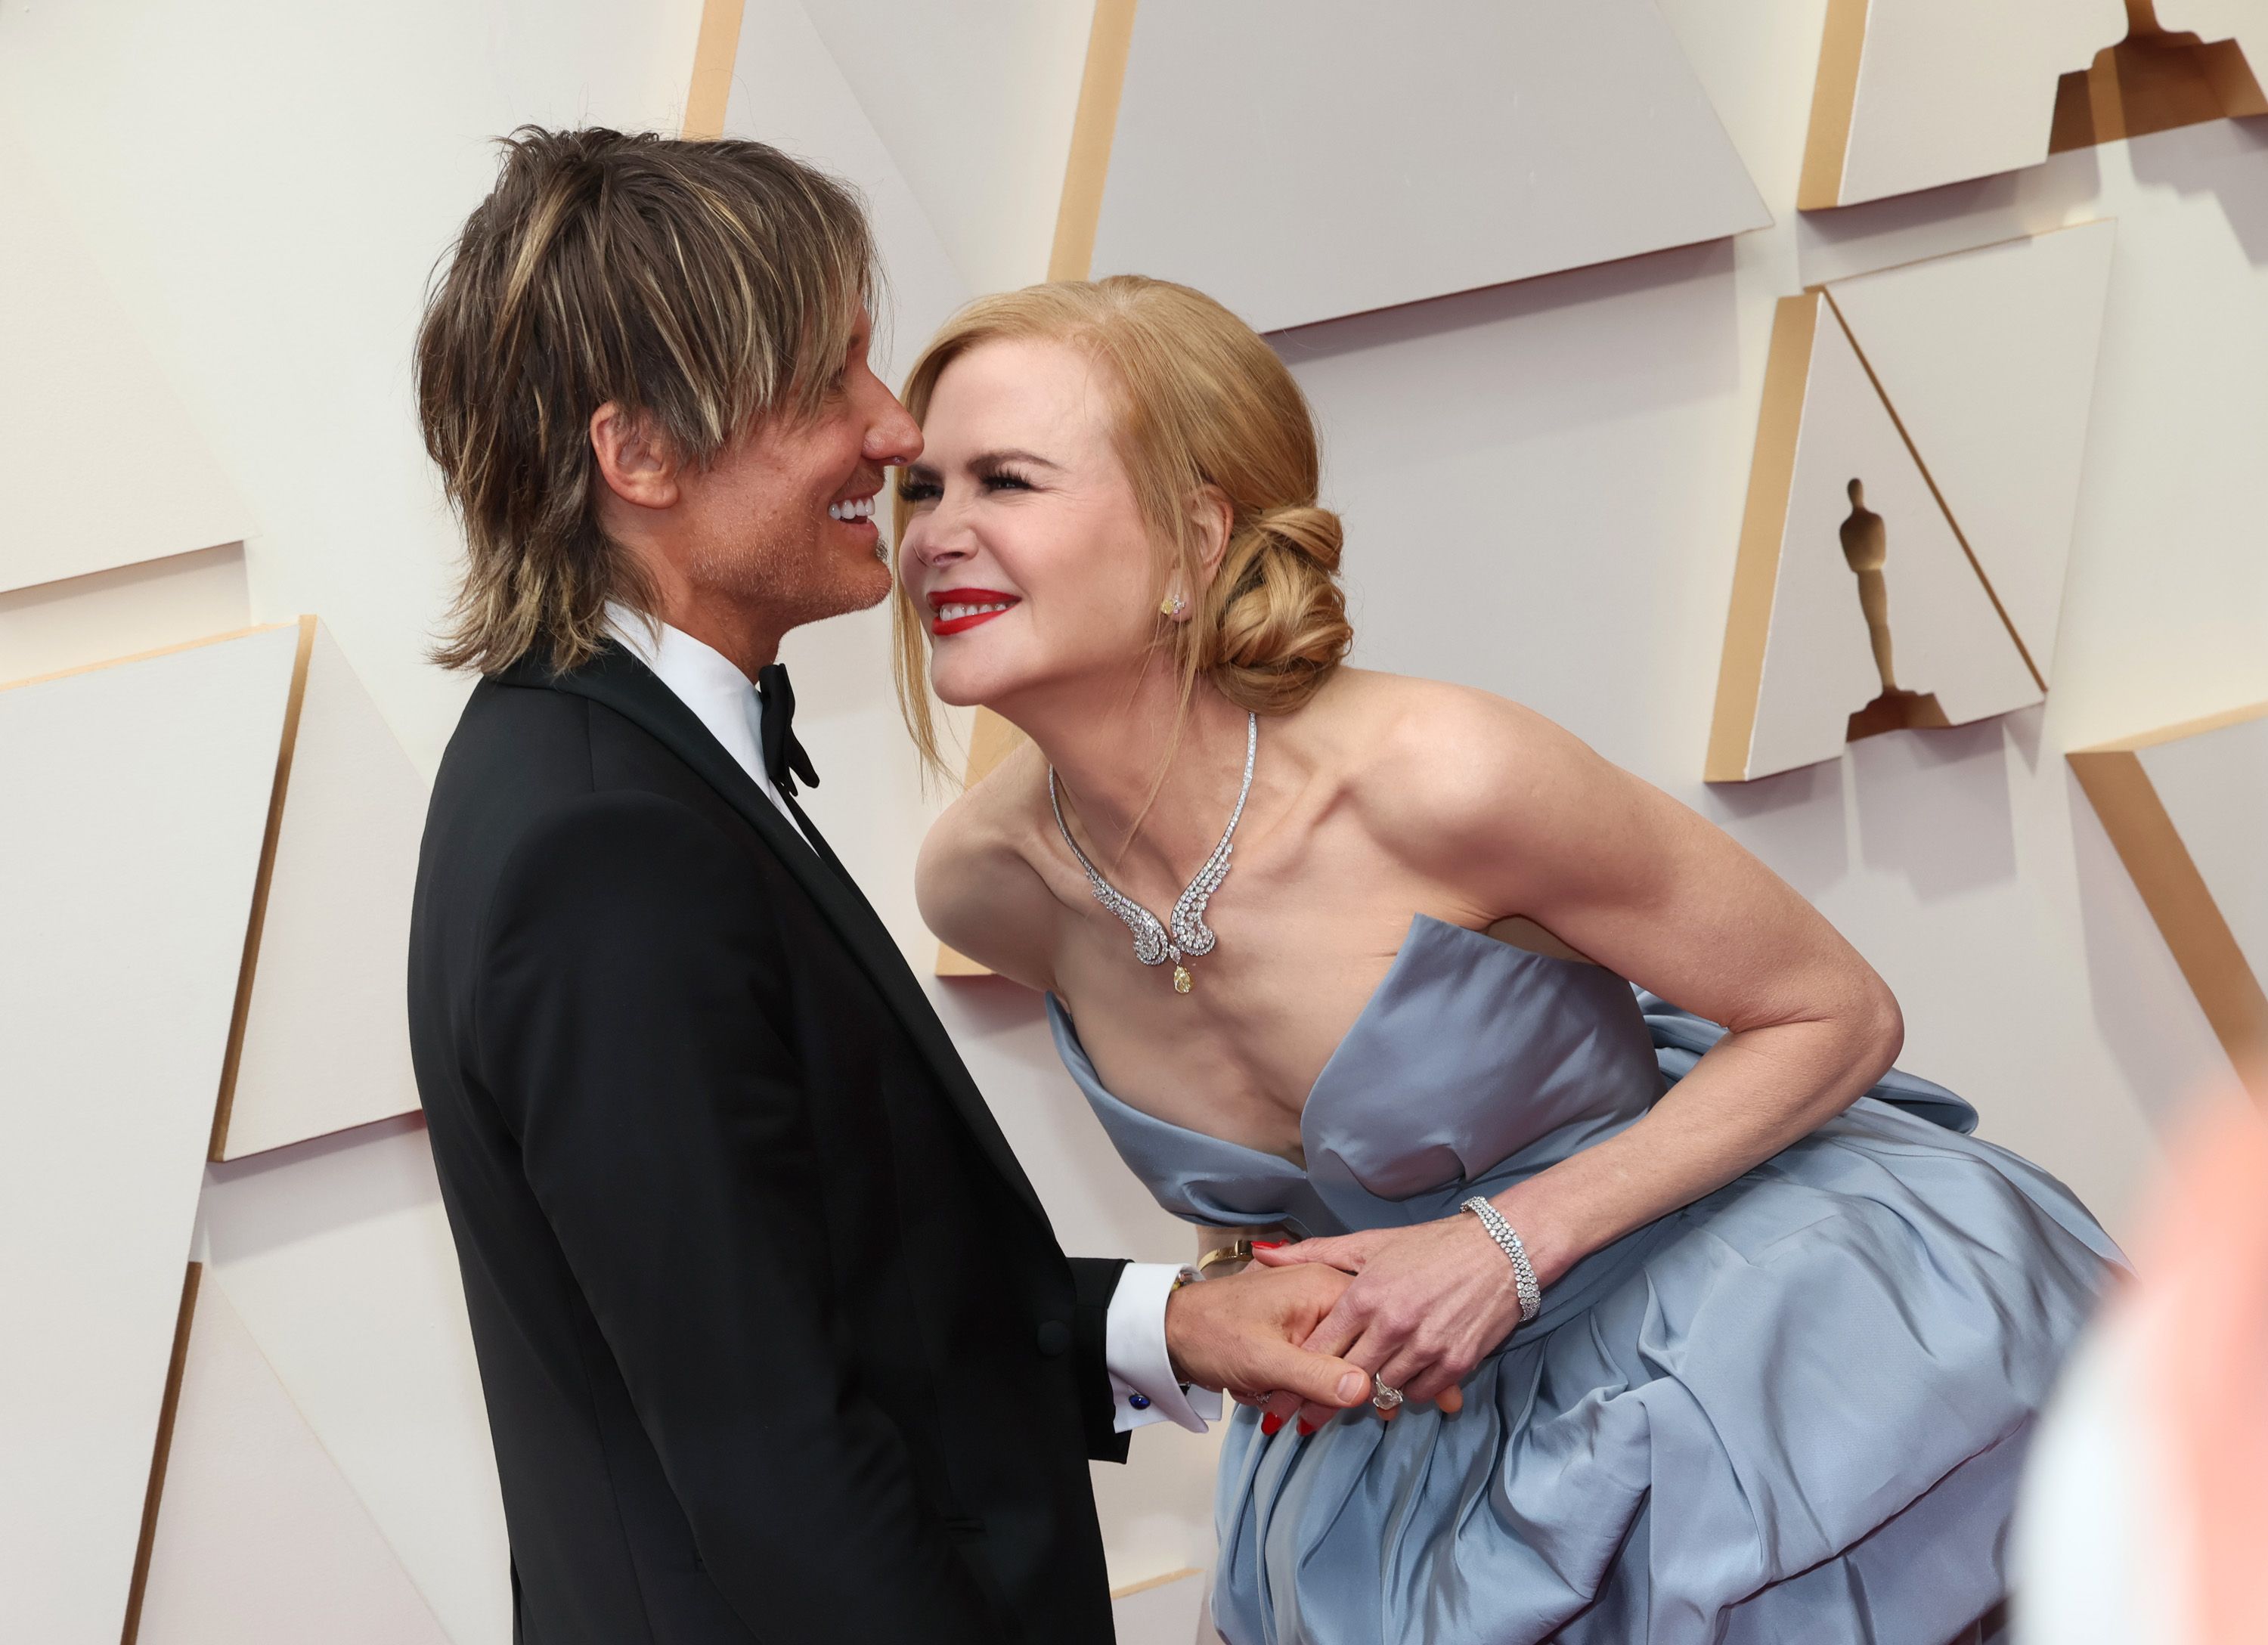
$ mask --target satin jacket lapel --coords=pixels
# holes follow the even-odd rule
[[[740,813],[794,876],[843,938],[902,1021],[987,1155],[1044,1224],[1045,1210],[924,992],[887,931],[840,862],[798,808],[797,819],[810,831],[808,844],[686,705],[637,659],[612,644],[593,662],[563,675],[526,663],[499,676],[505,684],[558,689],[600,702],[632,721],[671,750]]]

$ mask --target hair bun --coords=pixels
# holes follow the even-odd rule
[[[1240,706],[1263,712],[1282,712],[1305,700],[1347,653],[1352,637],[1336,576],[1344,536],[1337,513],[1311,504],[1278,505],[1256,514],[1233,533],[1214,581],[1217,617],[1211,624],[1211,644],[1203,664],[1224,695]]]

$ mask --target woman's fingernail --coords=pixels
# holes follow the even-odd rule
[[[1271,1437],[1280,1431],[1285,1420],[1283,1417],[1270,1413],[1263,1417],[1261,1426],[1263,1435]]]
[[[1287,1242],[1279,1240],[1252,1241],[1254,1249],[1278,1249],[1283,1247]]]
[[[1297,1432],[1300,1437],[1311,1436],[1316,1430],[1315,1425],[1307,1419],[1301,1418],[1297,1425]]]

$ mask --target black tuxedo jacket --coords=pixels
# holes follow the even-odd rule
[[[523,1645],[812,1645],[1108,1641],[1112,1627],[1086,1458],[1124,1459],[1103,1360],[1104,1312],[1121,1264],[1065,1258],[1024,1175],[890,936],[825,845],[808,846],[684,704],[618,647],[563,677],[525,664],[477,687],[442,762],[423,840],[411,938],[409,1010],[416,1070],[460,1265],[501,1476]]]

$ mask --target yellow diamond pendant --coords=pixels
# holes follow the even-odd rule
[[[1193,980],[1191,975],[1183,965],[1176,964],[1173,977],[1173,985],[1176,992],[1185,995],[1192,991]]]

